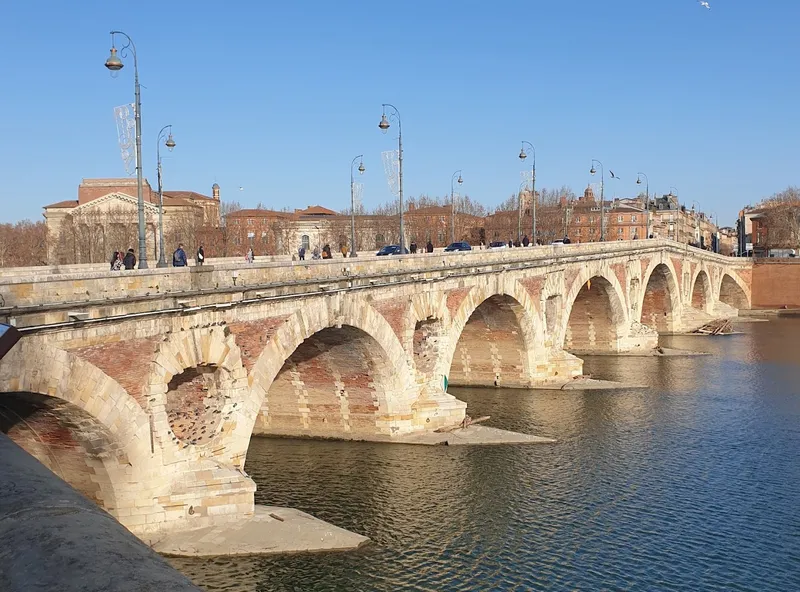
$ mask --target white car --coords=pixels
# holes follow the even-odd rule
[[[506,242],[500,241],[494,241],[489,244],[487,248],[492,249],[503,249],[508,248],[508,244]]]

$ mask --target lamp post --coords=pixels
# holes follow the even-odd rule
[[[399,112],[395,106],[388,104],[382,104],[383,113],[378,127],[386,134],[390,126],[389,118],[394,120],[398,123],[398,178],[399,210],[400,234],[399,244],[401,255],[405,254],[404,221],[403,190],[403,162],[402,131],[401,120]],[[389,117],[387,119],[386,110],[387,106],[391,109]]]
[[[645,238],[649,238],[650,234],[649,217],[649,180],[646,174],[639,172],[641,173],[637,173],[637,179],[636,184],[641,186],[641,177],[645,177],[646,187],[646,195],[643,201],[644,205],[645,225]]]
[[[601,242],[605,240],[605,220],[604,215],[605,211],[604,206],[604,168],[602,163],[598,160],[592,158],[592,166],[590,170],[590,174],[596,174],[595,164],[599,165],[601,170],[601,187],[600,210],[600,214],[601,218],[600,223],[600,240]]]
[[[535,190],[536,170],[536,156],[535,149],[532,143],[526,141],[522,141],[522,147],[519,156],[520,160],[523,161],[528,157],[525,148],[526,144],[529,147],[533,157],[532,166],[532,198],[532,228],[531,245],[536,245],[536,234],[537,230],[536,217],[536,202],[537,202]]]
[[[125,42],[120,51],[121,56],[125,56],[127,50],[130,48],[134,61],[135,105],[135,134],[137,186],[138,227],[139,257],[138,268],[143,269],[148,268],[147,262],[143,188],[141,142],[141,103],[137,55],[134,43],[128,35],[120,31],[111,31],[112,45],[109,56],[105,63],[106,68],[112,72],[117,72],[122,69],[124,65],[117,53],[115,45],[115,35],[124,36]]]
[[[354,168],[357,160],[362,159],[358,167],[359,174],[363,174],[366,170],[363,164],[363,155],[359,155],[352,160],[350,172],[351,204],[351,248],[350,257],[357,257],[357,252],[355,238],[355,194],[354,189],[355,185],[354,178]]]
[[[455,242],[455,225],[456,209],[454,195],[454,184],[456,181],[459,185],[463,184],[463,180],[461,175],[462,171],[458,170],[452,175],[451,180],[451,243]]]
[[[167,125],[160,130],[157,143],[157,172],[158,184],[159,206],[159,259],[157,263],[157,268],[162,268],[167,267],[164,248],[163,215],[162,169],[160,154],[160,146],[163,139],[165,145],[171,152],[176,145],[171,132],[171,125]],[[164,131],[169,130],[168,135],[164,138]]]

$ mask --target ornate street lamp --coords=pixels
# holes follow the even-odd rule
[[[537,202],[535,190],[536,170],[536,154],[535,149],[532,143],[526,141],[522,141],[522,148],[519,155],[520,160],[524,161],[528,156],[525,150],[525,146],[528,146],[532,155],[532,194],[531,198],[532,202],[532,230],[531,245],[536,246],[536,234],[537,230],[536,209]],[[521,206],[519,215],[521,224],[522,209]],[[518,234],[522,231],[519,229]],[[517,239],[521,241],[520,237]]]
[[[601,242],[605,240],[605,219],[604,215],[605,211],[604,206],[604,168],[602,163],[598,160],[592,158],[592,166],[590,170],[590,174],[596,174],[595,164],[599,165],[601,170],[601,197],[600,214],[601,218],[600,223],[600,240]]]
[[[361,161],[357,169],[362,176],[366,169],[363,164],[363,155],[359,155],[352,160],[350,172],[351,172],[350,178],[351,198],[351,248],[350,257],[357,257],[356,241],[355,236],[355,194],[354,189],[355,185],[354,180],[354,169],[356,161],[361,160]]]
[[[463,180],[461,175],[462,171],[458,170],[452,175],[451,180],[451,243],[455,242],[455,223],[456,209],[454,195],[454,181],[461,185],[463,184]]]
[[[645,223],[646,235],[644,238],[650,238],[650,226],[649,203],[649,180],[646,174],[639,172],[641,173],[637,173],[637,179],[636,184],[640,186],[642,182],[640,177],[644,176],[646,183],[646,195],[644,201],[644,207]]]
[[[162,268],[167,267],[164,248],[163,215],[162,169],[160,154],[160,146],[163,140],[165,145],[171,152],[176,145],[171,132],[171,125],[167,125],[162,128],[158,134],[157,147],[157,168],[158,184],[159,206],[159,259],[157,263],[157,268]],[[164,134],[165,130],[170,130],[165,138]]]
[[[143,269],[148,268],[147,261],[143,190],[141,142],[141,102],[137,55],[135,46],[131,38],[122,31],[111,31],[112,45],[109,56],[105,63],[105,67],[113,73],[121,70],[124,65],[117,53],[115,45],[115,35],[121,35],[126,40],[120,51],[121,56],[125,57],[127,50],[130,49],[134,62],[135,106],[135,134],[137,185],[137,192],[139,259],[138,268]]]
[[[385,134],[390,127],[390,119],[396,121],[398,125],[398,180],[400,235],[399,243],[401,255],[405,254],[404,221],[403,190],[403,162],[402,131],[401,120],[399,112],[395,106],[388,104],[382,104],[383,112],[381,119],[378,126]],[[387,119],[386,110],[388,106],[391,110]]]

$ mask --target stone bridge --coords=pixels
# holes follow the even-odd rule
[[[663,240],[635,241],[385,258],[344,259],[277,265],[228,265],[121,272],[7,274],[0,278],[0,320],[17,325],[25,336],[0,365],[0,429],[141,537],[253,515],[255,486],[244,470],[250,436],[260,434],[401,440],[406,435],[460,422],[467,405],[446,392],[446,384],[520,388],[562,384],[583,371],[577,354],[654,348],[659,333],[681,332],[750,305],[751,268],[749,261],[724,257]]]

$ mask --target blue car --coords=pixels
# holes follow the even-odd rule
[[[444,250],[445,252],[466,251],[471,251],[472,248],[467,242],[461,241],[459,242],[454,242],[447,246]]]
[[[382,248],[376,253],[377,256],[396,255],[401,254],[399,245],[387,245]],[[408,248],[404,249],[404,254],[409,254]]]

